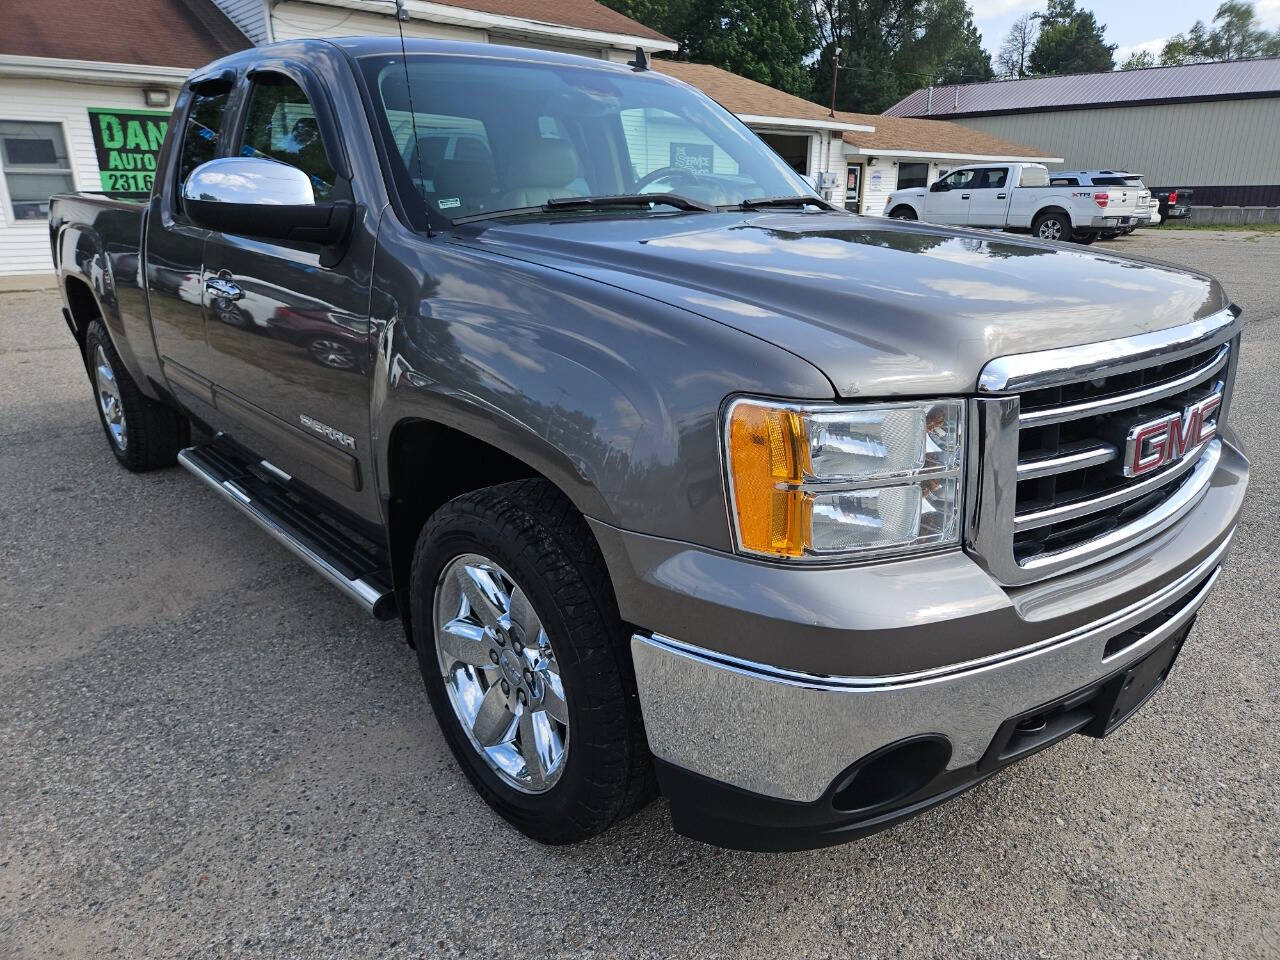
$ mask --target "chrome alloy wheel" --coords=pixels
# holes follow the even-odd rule
[[[1038,230],[1038,237],[1042,239],[1055,240],[1061,240],[1063,232],[1061,222],[1054,218],[1048,218],[1041,223]]]
[[[442,571],[435,589],[433,613],[437,659],[449,701],[471,744],[497,775],[519,791],[533,794],[545,792],[555,785],[564,769],[569,739],[569,718],[558,664],[549,638],[525,591],[496,562],[475,553],[453,558]]]
[[[100,343],[95,348],[93,357],[95,384],[100,408],[112,441],[120,451],[125,451],[127,444],[127,427],[118,382]]]

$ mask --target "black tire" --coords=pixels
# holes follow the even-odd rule
[[[444,736],[467,777],[487,804],[528,837],[547,844],[572,843],[596,835],[645,804],[657,793],[629,653],[629,634],[618,615],[610,581],[594,537],[573,505],[547,480],[524,480],[470,492],[442,506],[425,524],[415,548],[411,578],[412,629],[427,693]],[[554,645],[568,709],[570,732],[563,769],[553,787],[541,793],[523,793],[502,780],[478,753],[450,702],[437,657],[434,619],[435,587],[451,559],[472,552],[495,560],[526,592]]]
[[[1032,225],[1032,234],[1039,239],[1058,241],[1065,241],[1072,238],[1072,229],[1069,217],[1064,213],[1052,211],[1038,215]]]
[[[897,219],[914,221],[919,220],[913,208],[906,205],[899,205],[892,210],[889,214],[890,218]]]
[[[1071,238],[1073,242],[1082,245],[1089,245],[1093,243],[1099,238],[1099,234],[1095,232],[1079,231],[1073,234]]]
[[[100,320],[93,320],[85,334],[84,356],[97,410],[109,447],[119,462],[132,472],[145,472],[175,465],[178,452],[190,443],[190,427],[187,419],[171,407],[144,396],[138,389],[116,350],[107,331]],[[99,374],[100,358],[105,360],[118,392],[118,402],[125,428],[123,432],[109,424],[100,386]]]

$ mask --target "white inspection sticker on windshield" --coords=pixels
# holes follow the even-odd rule
[[[456,208],[461,206],[461,202],[459,198],[443,198],[438,200],[437,205],[440,209]]]

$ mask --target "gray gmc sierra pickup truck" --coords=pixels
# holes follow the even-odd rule
[[[1207,276],[1033,239],[849,215],[834,209],[734,117],[694,89],[650,70],[642,53],[629,65],[498,46],[356,38],[269,45],[220,60],[192,76],[178,98],[149,199],[136,204],[81,194],[56,197],[49,227],[58,277],[111,451],[131,471],[180,463],[376,617],[402,619],[440,726],[463,771],[494,810],[535,839],[565,843],[598,833],[662,790],[677,831],[729,847],[784,849],[835,843],[874,831],[955,795],[1009,764],[1076,732],[1101,737],[1131,716],[1164,681],[1225,558],[1244,495],[1249,466],[1227,422],[1239,343],[1239,311]]]

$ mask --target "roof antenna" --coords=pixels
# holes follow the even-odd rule
[[[418,146],[419,141],[412,95],[412,88],[408,71],[407,54],[403,28],[403,23],[409,21],[409,14],[405,7],[405,0],[395,0],[396,17],[402,55],[402,60],[413,140],[412,154],[416,162],[418,183],[424,205],[427,206],[425,191],[425,179],[423,175],[421,151]],[[430,215],[428,206],[428,231],[430,234]]]
[[[635,72],[646,71],[650,69],[650,60],[649,55],[642,47],[638,46],[635,49],[635,56],[633,60],[627,62],[627,65],[631,66]]]

